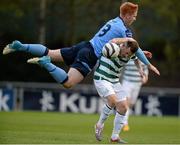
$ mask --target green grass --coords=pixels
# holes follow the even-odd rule
[[[10,144],[14,143],[19,144],[65,144],[100,144],[109,143],[109,138],[111,134],[113,122],[113,115],[108,119],[105,125],[104,133],[102,142],[96,142],[94,135],[94,125],[98,119],[99,115],[72,114],[58,113],[28,112],[0,112],[0,144]],[[180,144],[180,118],[174,117],[164,117],[160,118],[156,117],[136,116],[130,116],[130,122],[131,130],[128,132],[122,132],[121,137],[130,143],[135,144]]]

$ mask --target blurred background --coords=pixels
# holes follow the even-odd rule
[[[18,53],[7,56],[2,56],[2,50],[6,45],[14,40],[19,40],[25,43],[40,43],[46,45],[48,48],[55,49],[67,46],[70,46],[83,40],[90,40],[99,29],[106,21],[119,15],[119,6],[122,1],[120,0],[66,0],[68,1],[60,0],[0,0],[0,16],[1,20],[0,27],[0,44],[1,48],[0,61],[1,70],[0,81],[11,81],[34,82],[55,82],[46,71],[37,66],[26,64],[26,59],[33,56],[23,53]],[[141,1],[135,0],[130,1],[139,4],[139,11],[137,19],[134,23],[132,28],[134,32],[134,36],[138,41],[142,49],[150,51],[153,53],[153,57],[151,61],[161,71],[161,76],[159,77],[150,72],[150,80],[145,86],[170,87],[180,87],[180,75],[179,77],[180,64],[180,12],[179,14],[180,4],[178,0],[157,0],[159,1],[151,0],[145,0]],[[92,79],[90,75],[83,83],[92,83]],[[63,64],[56,64],[64,67]]]

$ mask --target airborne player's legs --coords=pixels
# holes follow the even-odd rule
[[[8,44],[3,50],[3,54],[6,54],[17,51],[24,51],[32,54],[36,56],[44,56],[42,57],[38,57],[28,60],[28,63],[31,63],[38,64],[46,69],[57,82],[62,84],[65,88],[70,88],[79,83],[86,77],[96,64],[97,58],[94,52],[94,50],[89,42],[82,42],[78,44],[71,47],[64,48],[55,50],[49,50],[44,46],[40,44],[22,44],[21,42],[17,41],[13,41],[12,44]],[[51,59],[53,61],[60,62],[64,62],[69,66],[70,66],[69,72],[67,73],[62,69],[51,63]]]
[[[10,44],[9,44],[4,48],[3,53],[4,55],[17,51],[22,51],[30,53],[36,56],[44,56],[40,58],[36,58],[28,60],[29,63],[34,63],[39,64],[46,69],[51,74],[54,79],[60,83],[64,83],[68,78],[67,73],[62,69],[58,67],[51,63],[51,59],[57,61],[63,61],[63,59],[60,52],[60,49],[56,50],[48,51],[50,50],[46,47],[40,44],[23,44],[19,41],[14,41]],[[52,57],[46,56],[50,54],[50,55]]]

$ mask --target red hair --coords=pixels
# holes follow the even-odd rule
[[[137,10],[138,12],[138,5],[136,4],[134,4],[130,2],[127,2],[123,3],[120,7],[120,14],[123,16],[127,14],[134,14]]]

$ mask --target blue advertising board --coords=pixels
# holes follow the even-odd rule
[[[174,115],[179,116],[179,101],[180,97],[178,96],[170,95],[166,96],[150,95],[141,95],[138,99],[136,104],[135,105],[133,109],[133,114],[138,115],[145,114],[143,115],[154,116],[172,115]]]
[[[57,91],[51,90],[46,91],[44,90],[24,90],[23,97],[23,110],[31,110],[52,111],[67,112],[80,113],[99,113],[103,104],[103,100],[99,97],[97,93],[84,93],[80,92],[68,91],[62,89]],[[140,94],[140,96],[133,110],[132,111],[133,114],[138,115],[160,116],[167,115],[179,115],[179,102],[180,97],[171,95],[166,96],[166,95],[162,96],[147,94]]]
[[[0,111],[9,111],[14,109],[15,98],[13,94],[13,90],[12,89],[0,88]]]

